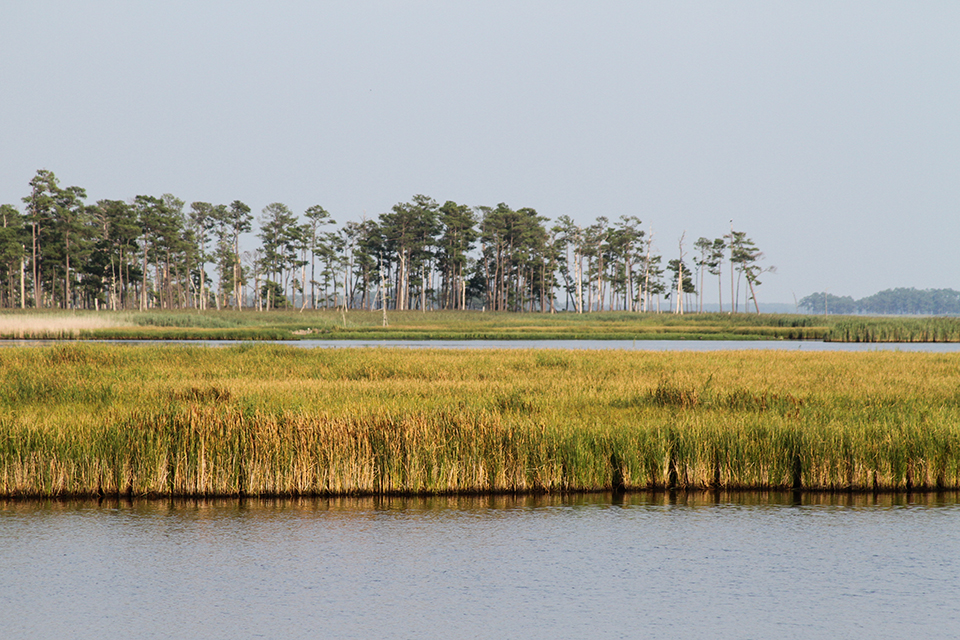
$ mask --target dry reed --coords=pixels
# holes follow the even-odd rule
[[[74,338],[78,337],[82,331],[87,331],[113,328],[121,325],[116,318],[108,315],[96,314],[88,314],[78,315],[53,313],[33,314],[18,313],[16,314],[0,314],[0,339],[51,339]]]

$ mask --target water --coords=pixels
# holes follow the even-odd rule
[[[955,638],[960,630],[960,507],[957,496],[806,496],[796,501],[791,494],[688,495],[633,494],[530,498],[342,499],[338,500],[91,503],[0,503],[0,612],[3,638],[237,638],[241,637],[520,638]]]
[[[418,349],[562,349],[595,350],[678,351],[751,350],[838,351],[900,351],[949,353],[960,352],[960,343],[844,343],[812,341],[778,340],[508,340],[305,340],[291,341],[185,340],[93,340],[84,342],[145,345],[170,344],[208,346],[225,346],[239,344],[281,344],[304,348],[362,348],[395,347]],[[75,341],[0,340],[0,346],[41,346]]]
[[[572,349],[597,350],[675,351],[758,350],[857,351],[892,350],[899,351],[960,352],[960,343],[830,343],[815,341],[772,340],[740,341],[716,340],[508,340],[366,341],[300,340],[297,346],[330,348],[343,347],[390,347],[468,349],[490,348],[503,349]]]

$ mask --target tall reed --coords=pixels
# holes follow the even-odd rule
[[[953,355],[904,353],[678,352],[461,351],[385,349],[306,350],[272,345],[244,345],[227,348],[69,345],[0,349],[0,496],[131,495],[195,496],[492,493],[668,488],[866,490],[926,490],[960,488],[960,359]]]
[[[826,335],[826,341],[841,342],[960,342],[960,318],[948,317],[922,318],[893,318],[872,317],[868,318],[843,319],[838,321],[831,327]]]

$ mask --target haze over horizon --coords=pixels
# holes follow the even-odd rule
[[[586,225],[600,216],[636,215],[655,233],[656,247],[668,261],[684,231],[689,252],[698,236],[719,237],[733,226],[752,238],[778,272],[761,276],[760,303],[787,303],[817,291],[860,298],[891,287],[960,288],[955,258],[960,231],[960,3],[824,2],[651,3],[495,2],[170,2],[158,4],[42,1],[5,6],[0,27],[0,68],[5,100],[0,101],[0,201],[20,207],[38,168],[51,169],[62,183],[86,188],[89,201],[171,193],[186,201],[245,202],[257,213],[270,202],[283,202],[299,215],[314,203],[323,205],[339,223],[377,215],[418,193],[467,204],[531,207],[553,220],[565,214]],[[706,284],[705,301],[716,302],[714,285]]]

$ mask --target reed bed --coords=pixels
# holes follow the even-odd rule
[[[329,310],[304,311],[208,310],[185,310],[109,311],[6,310],[0,316],[16,330],[4,332],[0,321],[0,338],[67,338],[129,340],[285,340],[308,339],[426,340],[602,339],[636,340],[649,339],[822,339],[828,332],[821,318],[812,316],[725,314],[692,314],[683,316],[650,313],[608,312],[583,314],[567,313],[552,314],[468,311],[388,311],[388,325],[384,326],[382,312]],[[43,328],[51,323],[56,327],[66,326],[69,330],[50,331]]]
[[[382,312],[329,310],[306,311],[276,310],[264,313],[250,309],[199,312],[195,310],[107,311],[8,310],[0,313],[0,338],[45,339],[80,338],[130,340],[286,340],[309,339],[410,340],[510,340],[519,339],[566,340],[589,339],[631,340],[660,339],[747,340],[751,339],[820,340],[839,342],[960,342],[960,318],[939,317],[931,318],[730,314],[710,313],[685,315],[619,312],[549,314],[464,311],[388,311],[388,325],[384,326]]]
[[[841,342],[960,342],[960,318],[952,317],[917,318],[852,318],[839,320],[830,329],[826,336],[826,341]]]
[[[0,313],[0,339],[53,339],[76,338],[84,332],[112,328],[119,325],[118,319],[109,315],[91,314],[77,314],[57,312],[53,313]]]
[[[74,344],[0,349],[0,497],[104,496],[265,496],[547,493],[605,490],[712,489],[718,490],[917,491],[960,489],[960,359],[952,354],[735,351],[725,352],[603,352],[536,350],[299,349],[280,345],[240,345],[224,348]]]

